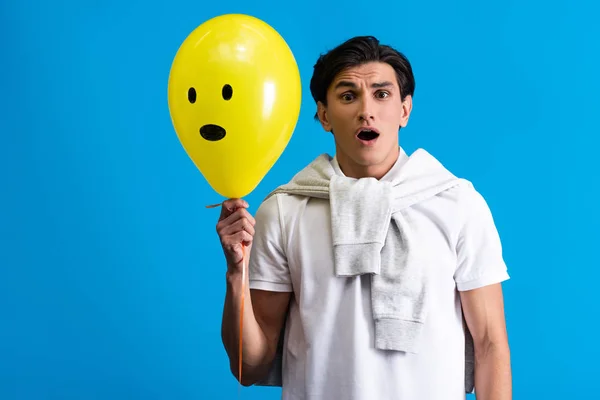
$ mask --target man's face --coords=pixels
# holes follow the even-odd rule
[[[348,69],[338,74],[327,91],[327,106],[318,103],[318,114],[324,129],[333,133],[336,144],[336,152],[339,164],[346,175],[355,177],[372,176],[379,178],[385,174],[397,159],[399,148],[398,135],[399,127],[406,127],[412,107],[412,98],[408,96],[402,101],[395,70],[387,63],[376,62],[366,64]]]

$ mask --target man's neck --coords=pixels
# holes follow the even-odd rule
[[[400,154],[399,147],[396,147],[381,163],[369,165],[361,165],[356,163],[342,153],[338,152],[336,153],[336,157],[339,167],[345,176],[357,179],[369,177],[380,179],[390,171],[397,161]]]

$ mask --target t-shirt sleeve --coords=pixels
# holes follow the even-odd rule
[[[501,240],[490,209],[483,196],[472,187],[468,187],[462,208],[465,212],[465,219],[457,241],[457,255],[458,261],[455,273],[455,282],[459,291],[466,291],[501,282],[509,279],[507,267],[503,258]]]
[[[265,200],[259,207],[255,214],[255,230],[248,268],[249,268],[249,288],[254,289],[282,292],[292,292],[292,286],[291,277],[285,252],[283,221],[281,217],[279,200],[278,196],[274,195]]]

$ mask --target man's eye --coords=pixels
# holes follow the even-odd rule
[[[351,101],[353,98],[352,94],[346,93],[341,96],[342,100],[347,101]]]
[[[377,96],[380,98],[385,98],[389,96],[389,93],[385,91],[381,91],[377,93]]]

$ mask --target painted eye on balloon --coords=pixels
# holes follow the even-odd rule
[[[233,94],[233,90],[232,87],[228,84],[227,84],[223,86],[222,91],[222,96],[226,101],[231,99]]]
[[[196,99],[196,92],[195,88],[191,87],[188,91],[188,99],[191,104],[195,103]]]

